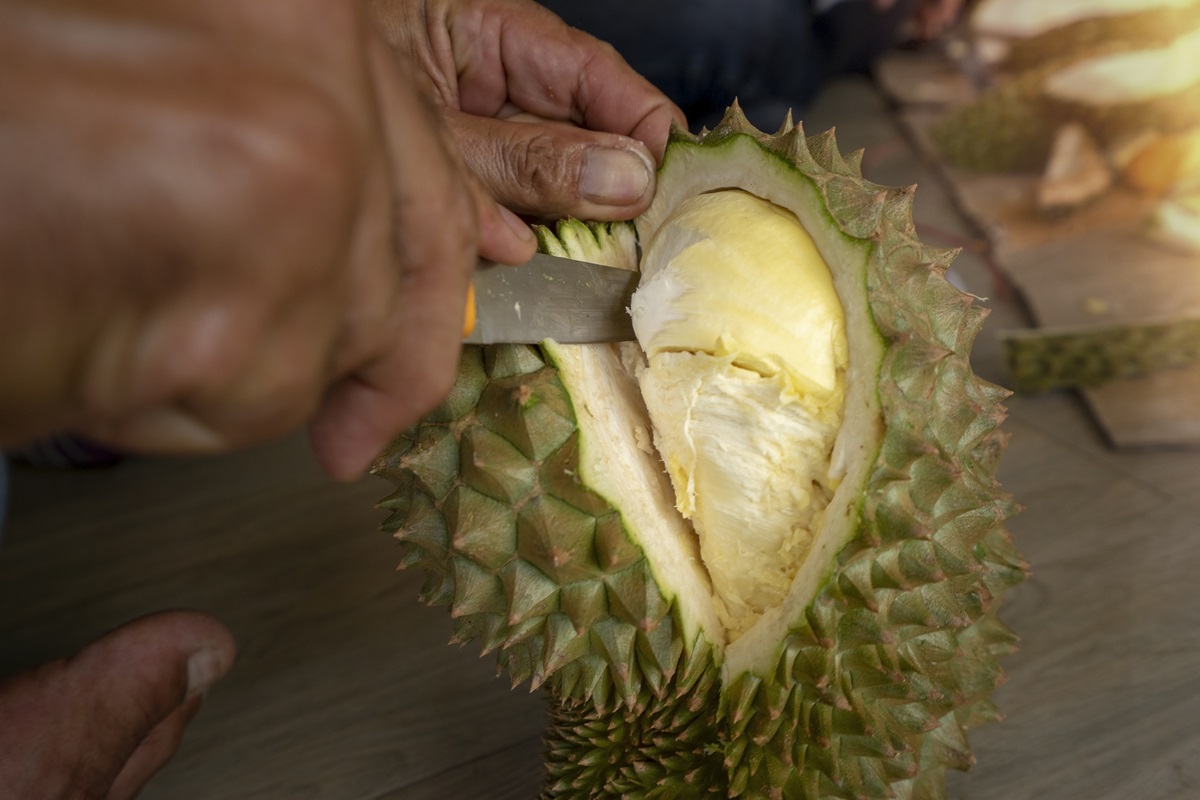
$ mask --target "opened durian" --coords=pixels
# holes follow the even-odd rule
[[[554,702],[547,746],[546,798],[933,798],[943,796],[945,768],[972,764],[964,730],[997,716],[988,696],[1002,678],[996,658],[1012,649],[1013,637],[995,615],[999,596],[1025,574],[1002,524],[1013,507],[994,481],[1005,392],[972,374],[967,351],[986,314],[942,278],[954,253],[924,246],[913,233],[910,190],[879,187],[862,179],[858,156],[840,156],[832,134],[809,138],[789,123],[775,136],[756,131],[734,107],[717,129],[697,137],[676,130],[665,156],[654,203],[635,225],[567,222],[539,234],[544,251],[642,270],[632,309],[639,342],[614,345],[467,348],[457,383],[446,403],[381,455],[375,471],[396,483],[386,527],[402,542],[403,565],[427,571],[423,600],[450,606],[458,641],[478,639],[517,683],[546,686]]]
[[[1065,123],[1080,122],[1106,147],[1117,149],[1145,134],[1177,134],[1200,126],[1200,0],[1066,0],[1049,4],[1035,0],[984,0],[971,17],[976,37],[994,44],[982,49],[1007,53],[993,85],[974,102],[946,116],[930,131],[941,152],[953,164],[971,170],[990,172],[1039,171],[1044,164],[1056,133]]]

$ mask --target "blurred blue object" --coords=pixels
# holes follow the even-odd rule
[[[2,541],[7,511],[9,489],[8,470],[8,463],[6,458],[3,453],[0,453],[0,541]]]
[[[23,463],[42,468],[59,469],[73,469],[103,467],[111,466],[121,460],[121,455],[108,448],[81,437],[70,434],[60,434],[42,439],[8,454],[15,463]]]
[[[9,475],[10,459],[15,463],[24,464],[47,469],[84,469],[110,466],[119,462],[122,456],[105,447],[75,436],[64,434],[37,441],[30,445],[6,454],[0,452],[0,540],[2,538],[10,493]]]
[[[714,126],[735,96],[752,123],[767,130],[777,129],[788,109],[801,117],[825,82],[839,74],[865,71],[881,53],[899,43],[903,26],[913,13],[918,0],[898,0],[884,12],[877,9],[873,0],[657,0],[538,0],[570,24],[612,44],[628,62],[682,108],[694,129]]]

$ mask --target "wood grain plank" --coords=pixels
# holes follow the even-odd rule
[[[474,796],[488,796],[488,785],[473,762],[519,741],[529,752],[527,763],[539,764],[544,712],[540,699],[495,678],[494,659],[480,659],[472,648],[449,648],[450,622],[443,610],[423,608],[415,599],[422,576],[395,573],[396,547],[377,527],[383,515],[372,507],[387,486],[373,477],[352,486],[339,486],[319,475],[300,436],[270,448],[224,458],[190,461],[133,461],[110,471],[54,474],[17,470],[11,524],[0,559],[0,671],[6,672],[65,653],[120,622],[160,608],[185,606],[209,610],[229,624],[240,642],[239,664],[211,693],[180,754],[143,795],[148,798],[368,798],[463,769],[479,777]]]

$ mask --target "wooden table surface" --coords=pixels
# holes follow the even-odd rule
[[[71,651],[113,625],[153,610],[183,606],[209,610],[230,624],[242,649],[236,669],[213,689],[177,757],[144,792],[145,800],[380,800],[384,798],[532,800],[539,789],[543,700],[523,687],[513,691],[473,646],[451,647],[448,615],[415,601],[420,575],[394,572],[395,546],[377,527],[383,515],[372,506],[388,489],[373,477],[347,487],[321,476],[299,436],[255,450],[218,458],[174,461],[135,460],[97,472],[14,471],[11,514],[0,551],[0,675]],[[969,773],[951,777],[950,797],[965,800],[1192,800],[1200,795],[1200,451],[1111,451],[1073,394],[1056,394],[1011,401],[1011,443],[1000,472],[1007,487],[1027,508],[1010,526],[1034,573],[1012,596],[1003,617],[1022,636],[1022,650],[1004,662],[1011,678],[996,697],[1008,720],[972,733],[979,764]],[[907,149],[873,90],[861,82],[840,84],[809,117],[812,132],[835,120],[845,149],[868,145],[868,174],[884,183],[922,182],[916,214],[929,239],[947,245],[969,235],[936,182]],[[955,266],[955,276],[975,294],[992,296],[993,318],[976,348],[976,367],[993,381],[1005,379],[994,331],[1021,324],[1013,299],[997,293],[983,261],[967,254]]]

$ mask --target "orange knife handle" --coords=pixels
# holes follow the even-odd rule
[[[463,327],[463,336],[464,338],[472,332],[476,323],[476,313],[475,292],[473,282],[468,286]]]

